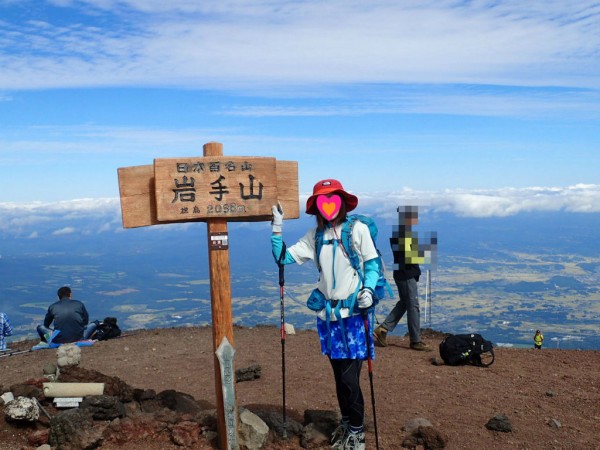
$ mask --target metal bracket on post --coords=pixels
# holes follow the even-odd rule
[[[232,450],[238,450],[237,433],[237,411],[234,386],[235,382],[235,378],[233,360],[235,349],[231,345],[226,337],[223,337],[220,345],[215,353],[219,361],[220,365],[225,421],[227,437],[227,449]]]

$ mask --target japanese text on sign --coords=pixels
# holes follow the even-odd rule
[[[251,158],[233,157],[226,160],[216,160],[209,158],[181,159],[155,159],[155,177],[157,201],[157,213],[160,220],[189,218],[232,217],[243,217],[249,215],[270,214],[270,206],[277,201],[277,179],[274,158]]]

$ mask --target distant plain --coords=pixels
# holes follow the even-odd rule
[[[424,237],[425,231],[437,231],[439,239],[437,267],[424,266],[420,289],[422,327],[453,333],[478,332],[498,345],[530,347],[535,329],[541,329],[545,336],[545,348],[600,350],[600,215],[561,213],[525,214],[504,218],[461,218],[450,215],[423,215],[417,229]],[[92,320],[115,315],[124,329],[194,326],[208,325],[211,319],[208,255],[205,224],[187,224],[110,232],[61,235],[37,233],[35,238],[0,232],[0,281],[4,288],[0,300],[0,309],[8,314],[15,328],[15,339],[32,338],[36,324],[42,321],[47,306],[54,301],[57,287],[71,285],[75,297],[86,302]],[[271,255],[268,223],[229,225],[232,299],[234,322],[240,325],[278,324],[280,319],[280,300],[276,266]],[[318,276],[315,266],[310,263],[301,266],[286,266],[285,320],[300,328],[315,328],[315,319],[305,305],[305,301]],[[392,256],[388,241],[394,223],[378,219],[380,231],[378,242],[391,280]],[[314,223],[309,217],[285,222],[284,238],[290,246]],[[397,299],[387,298],[376,309],[381,322]],[[79,229],[95,228],[88,217],[85,223],[69,222]],[[425,292],[425,272],[431,269],[430,295]],[[407,332],[404,319],[393,333],[399,335]]]

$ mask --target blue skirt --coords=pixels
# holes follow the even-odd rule
[[[342,328],[339,321],[330,321],[328,330],[326,321],[317,318],[317,328],[321,344],[321,349],[323,354],[328,356],[332,359],[358,359],[367,360],[365,325],[363,316],[359,315],[354,315],[341,320],[343,321],[346,340],[342,338]],[[375,359],[374,340],[372,334],[372,330],[370,330],[369,343],[371,359]],[[371,328],[373,321],[373,314],[371,311],[368,316],[369,328]],[[328,340],[330,336],[330,347]]]

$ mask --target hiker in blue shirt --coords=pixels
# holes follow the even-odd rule
[[[6,314],[0,311],[0,350],[7,350],[6,342],[5,337],[12,335],[13,330]]]
[[[329,179],[320,181],[313,187],[313,195],[307,199],[306,213],[316,216],[317,227],[310,230],[295,244],[287,248],[286,253],[282,255],[283,242],[281,234],[283,218],[282,206],[273,206],[272,237],[272,247],[274,258],[284,264],[302,264],[312,259],[320,270],[318,285],[311,297],[316,296],[323,301],[321,309],[313,307],[317,315],[317,328],[321,344],[322,353],[328,356],[333,370],[337,397],[342,417],[341,423],[332,436],[332,449],[365,450],[364,417],[364,400],[360,385],[360,375],[362,363],[367,357],[367,342],[363,314],[372,315],[373,294],[378,278],[377,253],[367,225],[356,220],[351,233],[350,243],[358,255],[362,266],[362,277],[354,269],[341,239],[342,230],[349,211],[355,209],[358,203],[357,197],[345,191],[338,180]],[[323,244],[317,259],[316,235],[322,232]],[[369,355],[374,358],[373,340],[369,339]],[[342,307],[335,308],[341,302]]]
[[[58,301],[49,306],[43,325],[37,326],[37,331],[42,341],[48,342],[53,333],[58,330],[61,331],[51,341],[58,344],[75,342],[84,339],[89,339],[95,330],[97,325],[95,322],[89,323],[89,316],[85,306],[81,301],[72,299],[72,291],[67,285],[57,290]],[[54,322],[54,329],[49,327]]]

